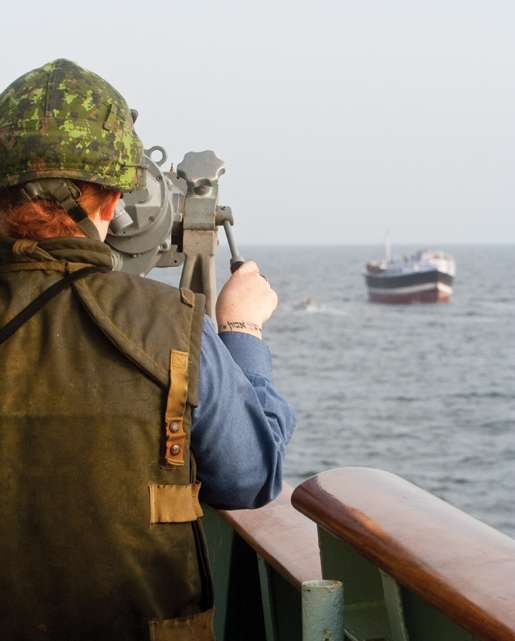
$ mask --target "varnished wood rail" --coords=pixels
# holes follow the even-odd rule
[[[483,639],[495,641],[515,641],[515,540],[501,533],[393,474],[366,468],[346,468],[322,473],[304,482],[293,493],[292,501],[294,506],[328,532],[350,544],[361,554],[390,575],[401,585],[413,591],[467,630]]]
[[[254,549],[269,565],[289,582],[295,589],[300,591],[303,580],[321,579],[321,569],[317,537],[316,526],[291,506],[292,487],[285,484],[279,497],[264,507],[253,510],[220,511],[221,515],[246,543]]]

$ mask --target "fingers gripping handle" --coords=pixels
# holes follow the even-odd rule
[[[240,256],[240,260],[235,260],[231,258],[230,265],[230,270],[232,274],[236,271],[243,265],[244,261],[243,261]]]

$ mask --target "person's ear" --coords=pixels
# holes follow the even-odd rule
[[[121,192],[112,192],[108,194],[104,203],[100,209],[100,216],[101,220],[108,221],[112,220],[114,214],[115,208],[121,196]]]

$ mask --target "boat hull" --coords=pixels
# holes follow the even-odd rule
[[[400,304],[449,302],[452,292],[453,276],[436,270],[423,272],[391,276],[366,275],[366,279],[370,301],[381,303]]]

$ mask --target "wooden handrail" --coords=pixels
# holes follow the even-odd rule
[[[292,488],[285,484],[279,497],[264,507],[253,510],[242,510],[220,511],[223,517],[243,539],[296,589],[300,590],[303,581],[322,578],[316,527],[312,522],[302,516],[291,505]]]
[[[293,493],[292,504],[327,531],[351,544],[362,554],[405,586],[442,611],[463,627],[482,638],[506,641],[515,641],[515,540],[501,533],[391,473],[365,468],[344,468],[323,473],[304,482]]]

